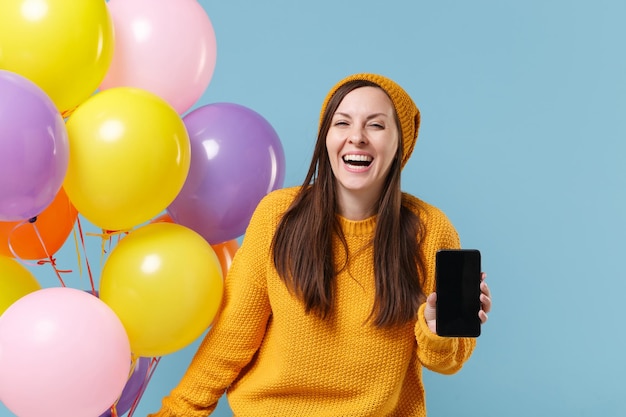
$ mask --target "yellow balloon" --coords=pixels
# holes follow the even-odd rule
[[[165,100],[154,94],[141,89],[126,87],[118,87],[97,93],[79,106],[66,123],[70,147],[68,168],[64,182],[65,191],[78,211],[93,224],[107,230],[127,230],[151,219],[163,211],[176,197],[184,184],[189,170],[191,149],[190,140],[182,118]]]
[[[55,104],[60,112],[67,115],[77,106],[89,97],[98,87],[106,75],[112,60],[114,48],[113,25],[106,2],[102,0],[85,0],[69,2],[65,0],[2,0],[0,16],[0,68],[17,73],[29,79],[42,88]]]
[[[22,297],[41,288],[40,284],[35,278],[30,271],[14,259],[6,256],[0,255],[0,315],[15,302]]]
[[[130,340],[131,350],[136,356],[151,357],[163,356],[183,348],[199,337],[212,322],[221,302],[223,291],[223,278],[219,260],[209,243],[196,232],[184,226],[173,223],[152,223],[130,232],[111,252],[103,267],[98,295],[118,316],[124,325]]]

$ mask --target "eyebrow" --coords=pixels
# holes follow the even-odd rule
[[[388,115],[384,113],[375,113],[370,115],[365,119],[369,120],[378,117],[388,117]],[[339,116],[351,118],[351,115],[346,113],[340,112],[334,112],[336,113],[332,116],[340,115]]]

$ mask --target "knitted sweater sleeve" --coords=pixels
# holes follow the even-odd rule
[[[444,374],[452,374],[459,371],[472,354],[476,344],[476,338],[462,338],[440,337],[429,329],[424,316],[425,303],[419,307],[417,321],[415,327],[415,334],[417,341],[417,354],[420,364],[433,371]],[[456,249],[461,247],[460,240],[457,232],[446,215],[438,209],[422,202],[421,215],[424,221],[426,230],[422,245],[422,252],[425,262],[426,275],[424,291],[427,296],[435,290],[435,254],[440,249]]]
[[[236,379],[240,372],[251,360],[261,343],[271,311],[266,289],[265,273],[268,259],[270,240],[273,235],[273,219],[268,218],[273,211],[273,205],[263,200],[257,208],[248,227],[242,244],[237,251],[225,280],[224,296],[220,310],[181,381],[163,401],[161,410],[148,417],[205,417],[215,409],[218,401],[232,382]]]

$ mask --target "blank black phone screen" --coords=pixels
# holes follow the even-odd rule
[[[438,335],[448,337],[476,337],[480,336],[481,324],[478,314],[481,308],[480,299],[481,253],[475,249],[446,249],[436,252],[436,289],[437,297],[436,320],[436,330]]]

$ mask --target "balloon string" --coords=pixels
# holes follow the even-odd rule
[[[16,224],[9,233],[8,238],[8,247],[14,258],[18,259],[19,260],[24,263],[28,264],[28,263],[19,257],[14,249],[12,244],[11,242],[13,233],[20,227],[26,223],[26,221],[23,221],[23,222]]]
[[[131,365],[127,379],[127,384],[130,379],[135,371],[138,365],[138,359],[135,355],[131,353]],[[111,417],[118,417],[117,406],[121,397],[120,395],[115,401],[109,409],[111,413]]]
[[[102,241],[101,246],[101,258],[100,260],[101,268],[104,264],[104,258],[107,253],[110,252],[112,245],[112,237],[117,236],[117,244],[122,239],[122,235],[127,235],[131,230],[120,230],[116,231],[108,230],[103,229],[103,233],[90,233],[92,232],[85,233],[89,236],[96,236],[100,237]]]
[[[70,117],[75,110],[76,110],[78,106],[74,106],[73,108],[67,109],[61,112],[61,115],[64,120]]]
[[[132,417],[139,403],[154,372],[156,368],[160,361],[161,357],[156,357],[151,359],[146,376],[138,394],[133,403],[127,417]]]
[[[34,218],[29,221],[32,225],[35,231],[39,241],[45,253],[57,276],[63,287],[66,286],[59,272],[71,272],[71,270],[64,270],[62,271],[58,269],[56,265],[56,261],[49,252],[42,237],[38,227],[36,223],[36,218]],[[39,264],[41,264],[41,260],[40,262]],[[45,263],[46,261],[42,262]]]
[[[91,270],[90,264],[88,258],[86,249],[85,244],[84,237],[81,224],[80,219],[78,216],[76,222],[78,227],[80,239],[83,251],[85,254],[85,261],[92,291],[93,295],[96,295],[95,282],[94,284],[93,276]]]
[[[130,379],[134,373],[137,369],[139,364],[139,357],[131,353],[131,366],[128,379],[130,380]]]
[[[82,279],[83,272],[82,261],[81,262],[80,248],[77,235],[76,228],[73,229],[73,234],[77,259],[77,263],[79,271],[79,275]]]
[[[18,260],[23,263],[31,266],[35,265],[24,260],[17,254],[11,242],[11,237],[16,230],[27,223],[31,224],[34,230],[47,258],[46,260],[38,260],[36,265],[42,265],[47,263],[51,264],[62,286],[66,286],[61,276],[61,273],[66,273],[73,272],[70,270],[59,270],[56,265],[56,260],[49,252],[36,224],[37,217],[36,216],[28,220],[25,220],[15,225],[8,236],[8,247],[13,256]]]

